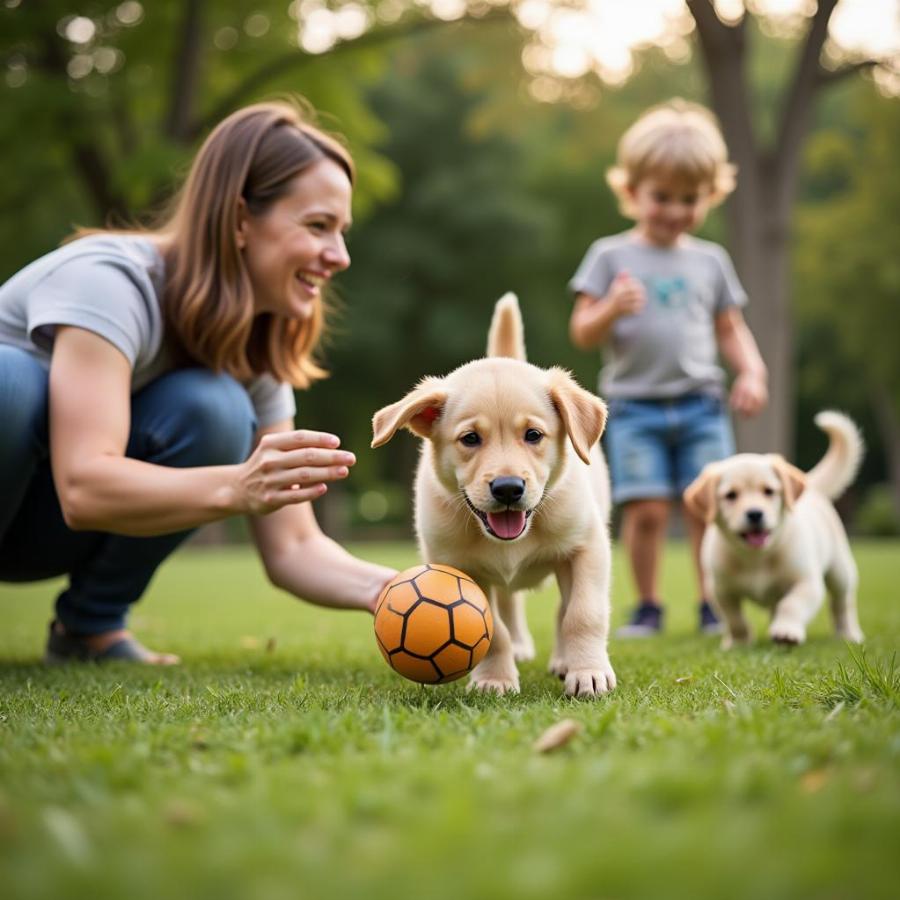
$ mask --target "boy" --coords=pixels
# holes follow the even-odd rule
[[[734,167],[727,161],[727,149],[713,117],[705,108],[677,99],[644,113],[619,142],[617,164],[606,175],[624,214],[635,221],[634,229],[594,242],[569,285],[576,297],[569,328],[573,344],[583,349],[609,344],[608,362],[601,373],[600,388],[611,409],[606,436],[614,502],[623,505],[622,538],[630,560],[639,600],[628,624],[617,632],[620,637],[642,637],[660,632],[663,612],[658,592],[658,570],[671,504],[707,463],[733,454],[734,440],[723,396],[724,374],[717,362],[717,350],[736,375],[728,398],[732,410],[743,415],[756,415],[767,402],[767,370],[740,310],[747,298],[724,248],[689,235],[703,223],[708,210],[722,201],[734,189]],[[701,589],[699,547],[704,525],[684,510],[700,592],[699,619],[701,632],[716,632],[720,626]]]

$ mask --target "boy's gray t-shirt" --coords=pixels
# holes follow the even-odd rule
[[[103,234],[78,239],[36,260],[0,286],[0,343],[21,347],[49,368],[55,329],[59,326],[75,326],[98,334],[119,349],[132,364],[132,393],[176,366],[166,350],[161,300],[164,282],[164,261],[151,239],[137,235]],[[294,417],[295,405],[292,387],[264,374],[244,383],[254,407],[259,428]]]
[[[609,398],[636,399],[664,399],[699,393],[721,395],[725,375],[718,363],[714,318],[729,308],[743,306],[747,299],[727,252],[715,243],[688,236],[677,247],[661,248],[646,243],[630,232],[594,241],[569,284],[570,291],[603,298],[617,274],[624,271],[643,282],[648,300],[640,313],[619,318],[612,326],[611,339],[604,352],[606,363],[600,374],[600,393]]]

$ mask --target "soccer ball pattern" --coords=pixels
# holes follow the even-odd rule
[[[469,672],[486,654],[493,635],[493,619],[487,599],[476,583],[464,573],[450,566],[426,564],[399,573],[382,591],[375,609],[375,633],[379,648],[387,663],[402,676],[419,683],[436,684],[454,681]]]

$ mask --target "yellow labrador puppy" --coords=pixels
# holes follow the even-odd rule
[[[442,378],[426,377],[406,397],[378,411],[373,420],[373,447],[384,446],[402,426],[424,439],[415,485],[415,522],[422,558],[455,566],[468,573],[490,597],[496,629],[488,654],[472,673],[471,686],[501,693],[520,689],[516,660],[533,658],[534,647],[525,619],[520,590],[535,586],[554,573],[561,593],[556,642],[549,669],[564,680],[567,695],[596,696],[614,689],[616,678],[608,657],[610,557],[608,472],[597,444],[606,422],[606,405],[560,368],[541,369],[526,362],[522,323],[516,296],[507,293],[496,305],[488,339],[487,358],[469,362]]]
[[[864,452],[863,442],[856,426],[846,415],[825,410],[817,415],[814,422],[829,435],[829,449],[817,465],[806,475],[776,454],[740,454],[707,466],[683,494],[688,508],[707,522],[701,552],[705,589],[722,612],[727,629],[722,646],[751,640],[749,627],[741,612],[741,600],[747,597],[772,611],[769,637],[778,643],[799,644],[805,640],[807,626],[822,605],[826,592],[830,594],[833,620],[838,635],[857,644],[863,640],[856,609],[857,570],[843,525],[830,501],[840,496],[855,476]]]

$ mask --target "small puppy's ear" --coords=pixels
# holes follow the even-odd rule
[[[555,366],[550,371],[550,397],[561,418],[569,438],[578,456],[589,465],[589,451],[600,438],[604,430],[607,418],[607,408],[605,403],[594,394],[580,387],[568,372]]]
[[[782,485],[785,508],[790,510],[805,490],[807,482],[806,474],[802,470],[787,462],[780,454],[768,454],[768,458]]]
[[[436,420],[440,417],[447,395],[441,380],[434,378],[426,378],[402,399],[378,411],[373,418],[373,439],[370,447],[377,448],[388,442],[401,427],[405,427],[417,435],[424,438],[430,437]]]
[[[716,512],[716,494],[720,478],[720,470],[716,464],[712,463],[706,465],[698,476],[684,491],[683,498],[686,507],[694,516],[702,520],[707,524],[711,524],[715,520]]]

